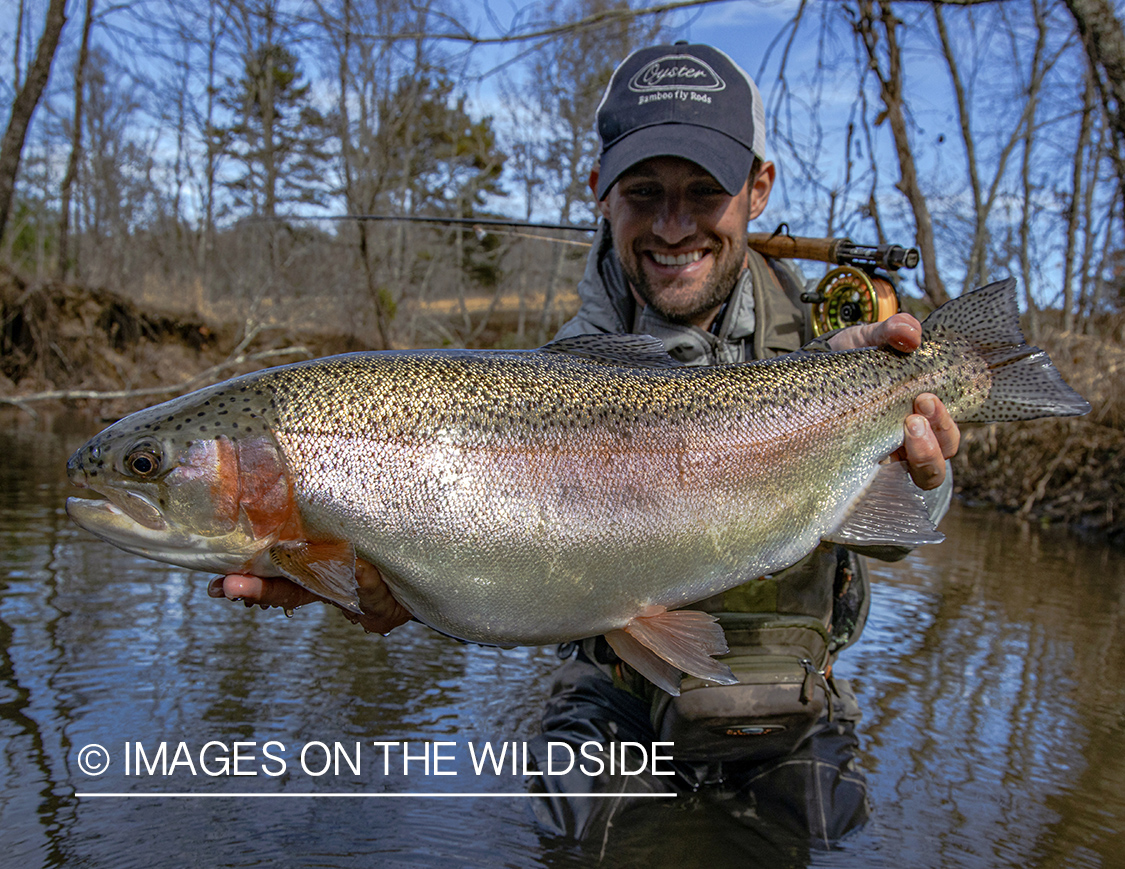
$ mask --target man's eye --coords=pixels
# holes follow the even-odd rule
[[[657,187],[649,185],[638,185],[629,187],[625,191],[626,195],[633,198],[650,198],[659,194],[659,190]]]

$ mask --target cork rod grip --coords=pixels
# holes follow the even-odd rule
[[[839,247],[850,242],[845,238],[813,238],[764,233],[748,233],[748,242],[750,247],[764,256],[776,258],[812,260],[838,264]]]

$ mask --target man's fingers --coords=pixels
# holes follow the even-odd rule
[[[361,559],[356,560],[356,576],[358,584],[357,594],[364,613],[360,616],[345,612],[350,620],[363,626],[366,631],[371,632],[386,633],[413,618],[412,614],[396,600],[376,567]]]
[[[915,400],[914,411],[926,418],[944,458],[952,458],[957,452],[959,448],[960,436],[959,428],[941,401],[931,393],[923,393]]]
[[[911,475],[916,485],[923,490],[937,488],[944,480],[946,472],[945,457],[926,417],[919,414],[911,414],[905,420],[905,434],[903,450]]]
[[[247,606],[278,607],[293,609],[308,603],[325,600],[300,586],[283,578],[266,578],[234,574],[212,579],[208,587],[208,596],[243,601]],[[362,625],[367,632],[385,633],[412,619],[412,614],[397,601],[375,567],[362,559],[357,559],[356,566],[357,591],[363,614],[357,614],[340,608],[352,623]]]
[[[915,401],[912,414],[907,417],[904,426],[904,446],[894,454],[893,458],[906,461],[914,482],[923,490],[936,488],[944,482],[947,470],[945,460],[956,454],[959,447],[960,435],[958,426],[940,400],[931,393],[922,393]]]
[[[231,600],[241,600],[248,605],[258,604],[263,607],[279,607],[291,609],[322,599],[311,592],[285,579],[279,578],[264,578],[248,575],[230,575],[213,579],[208,588],[209,595],[213,597],[225,597]]]
[[[922,335],[921,327],[918,321],[912,315],[900,313],[893,316],[887,320],[876,324],[877,330],[875,346],[888,346],[903,352],[912,352],[920,346]]]
[[[842,350],[878,346],[888,346],[903,352],[912,352],[920,346],[922,334],[920,325],[917,319],[909,314],[899,313],[882,322],[852,326],[842,330],[829,339],[829,346],[835,350]]]

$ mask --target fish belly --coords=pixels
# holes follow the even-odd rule
[[[353,541],[359,554],[379,567],[396,597],[419,619],[454,637],[490,644],[543,644],[594,635],[618,628],[653,604],[675,609],[794,563],[814,548],[872,476],[876,458],[890,447],[813,437],[802,430],[790,437],[728,439],[683,432],[645,440],[593,434],[576,443],[537,443],[508,438],[470,447],[449,437],[425,444],[327,435],[278,436],[294,468],[301,512],[309,529]]]

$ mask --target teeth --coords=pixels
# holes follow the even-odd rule
[[[699,249],[679,255],[669,255],[653,252],[651,254],[654,260],[659,264],[665,266],[679,266],[693,263],[701,259],[705,252]]]

